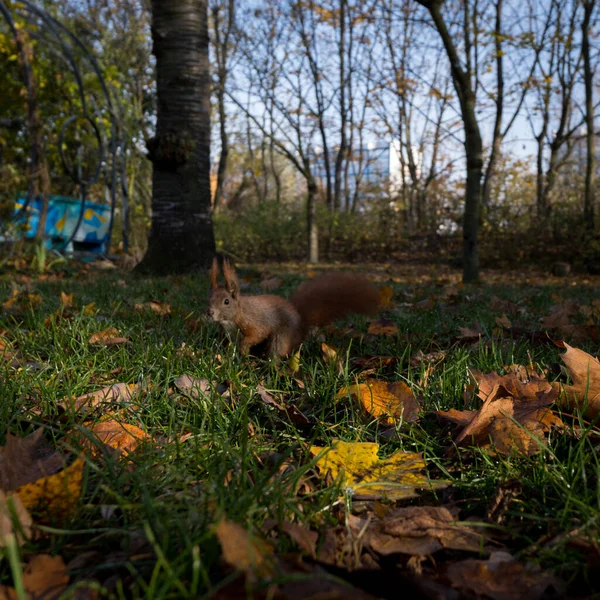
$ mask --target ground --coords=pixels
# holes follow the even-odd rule
[[[591,375],[582,385],[565,357],[597,356],[600,341],[600,276],[555,277],[536,270],[483,271],[481,284],[462,287],[458,270],[434,264],[305,266],[287,264],[242,266],[243,292],[289,294],[302,279],[326,268],[352,268],[368,274],[381,288],[386,305],[379,319],[353,318],[318,332],[290,361],[280,364],[241,356],[204,316],[208,276],[141,279],[116,269],[58,263],[49,273],[33,274],[25,264],[6,265],[2,278],[1,430],[19,438],[1,437],[0,472],[5,493],[16,492],[24,506],[20,527],[2,522],[2,583],[25,595],[45,590],[51,598],[78,585],[81,598],[263,597],[309,598],[326,585],[335,597],[397,597],[398,586],[411,587],[416,597],[506,598],[583,597],[599,589],[600,445],[592,395],[594,362],[585,363]],[[368,486],[368,471],[382,486]],[[581,392],[569,397],[569,382]]]

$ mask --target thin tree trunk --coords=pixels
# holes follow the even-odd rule
[[[147,252],[138,267],[139,271],[160,274],[180,273],[208,267],[214,255],[215,246],[211,215],[210,180],[210,87],[208,44],[207,0],[152,0],[152,26],[153,52],[156,58],[157,90],[158,95],[156,137],[148,142],[149,156],[153,164],[152,222]]]
[[[467,169],[465,204],[463,223],[463,282],[472,282],[479,278],[478,244],[479,210],[481,199],[481,183],[483,172],[483,160],[482,141],[475,111],[476,99],[471,80],[472,73],[470,68],[471,62],[469,57],[470,45],[468,38],[468,23],[469,19],[465,16],[465,51],[467,55],[467,69],[463,70],[456,48],[441,13],[441,2],[437,0],[417,0],[429,11],[446,50],[450,64],[453,83],[459,99],[465,132],[465,149]],[[464,13],[468,16],[467,8]]]
[[[584,14],[582,25],[582,50],[584,66],[585,101],[586,139],[587,155],[584,200],[584,223],[589,230],[594,230],[594,220],[595,216],[594,195],[595,153],[593,90],[593,75],[591,66],[590,55],[589,34],[591,17],[595,6],[595,0],[583,0]]]
[[[307,188],[308,192],[307,197],[307,233],[308,237],[307,241],[308,245],[308,262],[312,264],[318,263],[319,259],[319,250],[318,231],[316,207],[317,193],[317,188],[316,183],[312,180],[307,181]]]

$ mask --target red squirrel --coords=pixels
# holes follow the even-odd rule
[[[286,357],[303,342],[311,327],[324,325],[352,313],[372,315],[378,311],[380,300],[379,290],[365,278],[355,274],[336,272],[321,275],[301,283],[289,301],[280,296],[270,295],[242,296],[235,270],[226,258],[223,262],[223,271],[225,286],[218,286],[219,265],[215,257],[211,271],[211,288],[208,300],[208,313],[211,319],[220,324],[228,333],[241,335],[240,350],[245,354],[254,346],[266,341],[269,354],[275,357]]]

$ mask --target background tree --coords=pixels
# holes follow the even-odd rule
[[[156,58],[157,88],[157,111],[156,134],[148,143],[149,156],[153,166],[152,222],[146,255],[138,267],[140,271],[162,274],[183,272],[208,266],[213,257],[215,248],[211,216],[210,188],[210,85],[208,43],[207,0],[181,0],[169,2],[152,0],[152,27],[153,53]]]

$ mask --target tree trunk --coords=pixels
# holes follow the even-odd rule
[[[312,264],[318,263],[319,259],[319,253],[318,230],[316,209],[317,191],[317,187],[315,181],[308,181],[307,184],[308,189],[307,200],[307,222],[308,262]]]
[[[466,71],[462,68],[456,47],[441,13],[442,2],[438,0],[416,0],[422,5],[428,9],[445,48],[450,64],[453,83],[460,103],[462,119],[465,131],[465,149],[467,170],[465,204],[463,223],[463,279],[465,283],[479,279],[478,246],[479,210],[481,200],[481,181],[483,173],[483,156],[481,135],[476,116],[475,109],[476,99],[471,80],[472,76],[467,46]],[[465,19],[465,37],[468,38],[467,19]]]
[[[208,267],[214,255],[215,246],[211,215],[210,188],[210,88],[206,0],[152,0],[152,26],[153,52],[156,58],[157,86],[158,99],[156,137],[148,142],[149,156],[153,164],[152,222],[147,253],[138,267],[138,271],[159,274],[181,273]]]
[[[595,146],[594,127],[593,84],[593,75],[590,58],[589,32],[592,13],[594,9],[595,0],[584,0],[583,4],[584,8],[584,16],[582,24],[582,50],[584,66],[586,138],[587,154],[584,199],[584,221],[585,225],[589,230],[594,231],[594,197]]]

